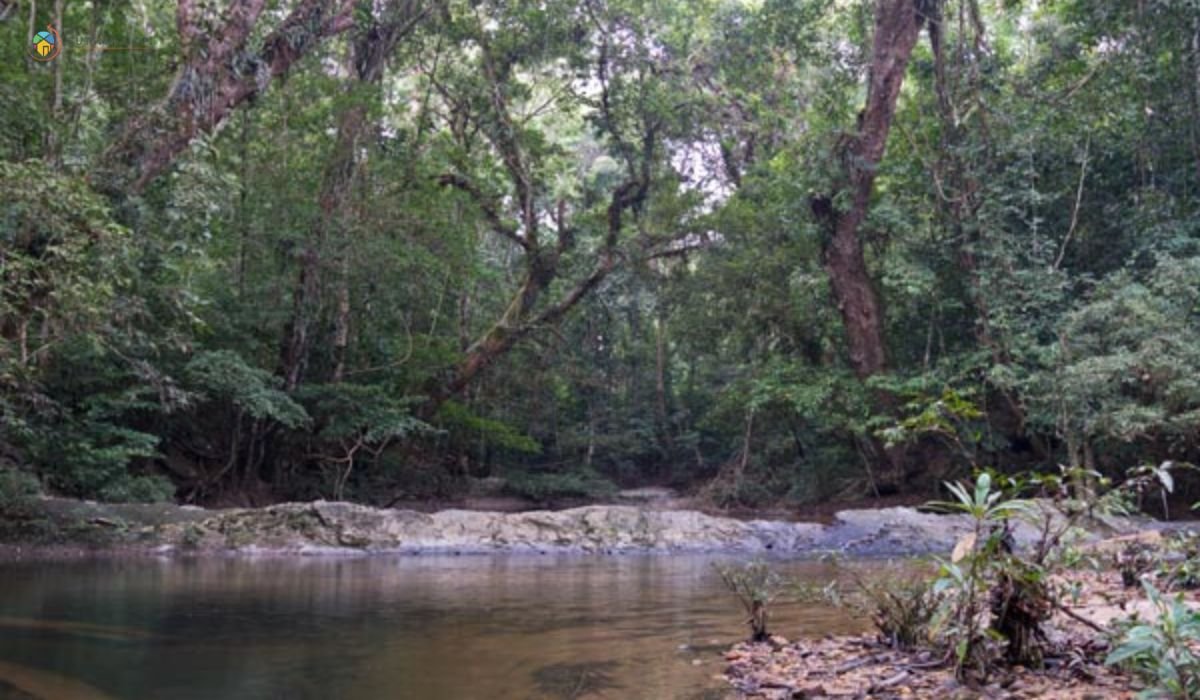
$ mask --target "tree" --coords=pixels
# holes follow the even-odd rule
[[[139,194],[172,164],[198,135],[218,130],[235,110],[265,90],[272,80],[286,75],[291,67],[325,39],[351,27],[354,3],[349,0],[300,0],[282,22],[264,38],[256,52],[247,50],[267,4],[262,0],[236,0],[223,15],[218,8],[189,0],[177,0],[176,23],[183,59],[167,94],[157,106],[129,117],[104,155],[92,182],[109,195],[120,198]]]
[[[860,229],[867,215],[877,171],[884,153],[908,63],[925,18],[916,0],[880,0],[875,7],[873,46],[867,80],[867,99],[853,132],[837,144],[838,156],[844,167],[842,186],[833,196],[819,196],[810,201],[814,215],[825,223],[828,230],[824,254],[833,292],[844,322],[850,366],[860,378],[866,378],[887,369],[887,354],[882,305],[865,262]]]

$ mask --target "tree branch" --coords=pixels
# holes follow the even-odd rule
[[[494,231],[518,245],[528,252],[533,252],[533,246],[530,240],[521,236],[515,228],[503,221],[494,201],[486,195],[469,179],[462,175],[455,173],[444,173],[436,177],[439,185],[452,187],[468,194],[475,202],[482,212]]]
[[[156,177],[165,172],[199,134],[216,131],[235,109],[266,89],[273,79],[284,76],[296,62],[326,38],[345,31],[353,24],[353,0],[302,0],[264,40],[256,56],[244,57],[246,45],[259,19],[265,0],[238,0],[221,28],[199,48],[205,30],[199,26],[192,0],[178,0],[177,21],[186,54],[167,95],[158,107],[128,119],[117,138],[102,158],[96,187],[113,197],[140,194]]]

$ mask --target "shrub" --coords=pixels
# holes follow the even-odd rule
[[[991,476],[984,471],[977,478],[972,491],[959,483],[947,484],[955,500],[930,504],[941,510],[966,514],[973,522],[973,529],[955,547],[950,561],[941,562],[941,570],[933,591],[944,596],[934,626],[954,652],[957,678],[966,681],[984,681],[998,657],[995,641],[1004,640],[1008,645],[1005,655],[1010,663],[1041,665],[1040,625],[1050,614],[1050,593],[1044,581],[1044,559],[1061,539],[1061,532],[1052,532],[1048,518],[1035,556],[1030,561],[1014,556],[1009,520],[1015,518],[1036,519],[1031,503],[1023,500],[1005,500],[1003,491],[993,488]],[[991,612],[990,621],[985,628],[984,614]]]
[[[0,468],[0,514],[16,514],[28,512],[40,493],[40,485],[36,477],[26,472],[15,469]]]
[[[615,495],[617,488],[611,481],[593,471],[587,470],[565,472],[518,472],[507,476],[505,491],[510,494],[542,503],[571,498],[598,499]]]
[[[740,566],[715,564],[715,566],[726,587],[733,593],[749,616],[747,622],[751,630],[750,640],[756,642],[766,641],[770,635],[768,626],[771,607],[783,592],[787,584],[786,580],[771,569],[767,563],[757,560]]]
[[[1180,595],[1167,599],[1149,582],[1143,582],[1145,592],[1154,607],[1157,617],[1151,621],[1129,623],[1118,644],[1105,660],[1108,665],[1123,665],[1141,677],[1152,686],[1151,695],[1183,698],[1194,698],[1200,695],[1200,660],[1195,651],[1200,642],[1200,613],[1189,608]]]
[[[174,485],[168,478],[157,475],[131,476],[122,475],[122,477],[101,488],[97,495],[100,500],[109,502],[124,503],[153,503],[168,502],[173,500],[176,489]]]
[[[900,566],[890,566],[881,574],[862,575],[851,567],[837,567],[850,578],[850,587],[844,591],[835,582],[824,589],[824,598],[836,606],[847,608],[858,615],[870,618],[882,639],[895,648],[911,649],[930,641],[932,620],[940,605],[940,596],[933,591],[931,582],[922,577],[914,577]]]
[[[30,452],[49,486],[59,493],[75,497],[94,498],[105,501],[135,501],[168,499],[174,491],[166,480],[156,477],[133,476],[128,469],[131,460],[156,456],[157,437],[102,421],[84,419],[64,422],[62,434],[56,437],[53,433],[45,432],[32,441]]]

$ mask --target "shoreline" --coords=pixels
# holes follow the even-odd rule
[[[1089,700],[1102,697],[1117,700],[1131,700],[1147,689],[1144,681],[1124,669],[1104,663],[1113,646],[1114,621],[1134,615],[1151,620],[1157,616],[1154,608],[1145,600],[1140,586],[1125,586],[1117,569],[1105,565],[1097,569],[1063,570],[1052,575],[1059,584],[1078,586],[1067,614],[1059,609],[1042,622],[1043,668],[995,664],[984,677],[968,684],[955,678],[950,651],[936,649],[927,642],[904,646],[884,638],[877,630],[873,633],[790,639],[773,634],[768,641],[735,643],[724,652],[724,677],[734,698],[741,700],[783,700],[787,698],[861,697],[886,698],[932,697],[1021,700],[1048,698],[1055,700]],[[1107,549],[1102,541],[1096,551]]]

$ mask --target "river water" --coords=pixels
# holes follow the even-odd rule
[[[452,557],[117,559],[0,564],[0,698],[50,698],[54,700],[238,698],[437,699],[645,698],[670,700],[723,697],[721,651],[745,634],[741,611],[715,574],[714,558],[690,555],[566,556],[500,555]],[[774,630],[788,637],[855,631],[863,625],[839,610],[818,606],[784,606],[776,612]],[[832,572],[820,562],[779,562],[778,569],[812,583],[827,580]]]

